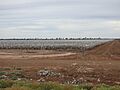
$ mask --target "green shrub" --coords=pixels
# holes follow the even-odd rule
[[[0,68],[0,72],[1,71],[11,70],[11,68],[7,67],[5,68]]]
[[[40,90],[53,90],[53,88],[54,88],[52,84],[41,84],[39,88],[37,89]]]
[[[45,84],[40,84],[39,88],[36,90],[64,90],[64,89],[62,85],[60,85],[53,83],[43,83]]]
[[[91,85],[80,85],[76,87],[78,88],[76,89],[81,90],[90,90],[94,87]]]
[[[110,89],[113,90],[120,90],[120,85],[118,86],[114,86]]]
[[[5,81],[1,80],[0,83],[0,90],[120,90],[120,86],[118,85],[119,86],[115,86],[103,85],[105,84],[95,86],[87,84],[75,86],[73,85],[62,85],[55,83],[40,83],[34,82],[20,81],[13,81],[15,82],[9,81]]]
[[[8,67],[7,67],[5,68],[4,69],[4,70],[8,70],[8,71],[12,69]]]
[[[17,80],[18,78],[18,77],[14,75],[15,76],[11,76],[10,79],[13,80]]]
[[[24,75],[20,72],[11,72],[13,73],[9,73],[9,78],[12,80],[17,80],[19,78],[24,78]]]
[[[104,85],[99,85],[93,88],[92,90],[120,90],[120,86],[112,86],[106,85],[102,84]]]
[[[0,76],[7,74],[5,73],[7,72],[2,72],[4,71],[0,72]]]
[[[9,81],[5,81],[1,80],[0,83],[0,88],[4,88],[11,87],[13,84],[13,82]]]
[[[7,88],[4,90],[33,90],[27,87],[10,87],[12,88]]]
[[[2,76],[0,76],[0,79],[4,79],[4,77]]]
[[[36,89],[35,90],[40,87],[38,83],[26,83],[24,84],[23,85],[23,86],[28,87],[32,89]]]

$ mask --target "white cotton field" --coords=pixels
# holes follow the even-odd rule
[[[62,47],[60,48],[67,47],[74,47],[78,48],[83,47],[90,48],[95,46],[109,41],[110,40],[0,40],[0,48],[39,48],[37,49],[42,48],[47,48],[48,47],[55,48],[60,47],[58,48]]]

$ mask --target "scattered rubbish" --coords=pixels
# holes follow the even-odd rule
[[[60,76],[61,74],[56,72],[52,70],[48,70],[47,69],[43,70],[38,71],[38,73],[37,74],[41,76],[45,76],[43,77],[48,76]]]

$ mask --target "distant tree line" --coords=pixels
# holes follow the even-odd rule
[[[18,38],[20,39],[16,38],[4,39],[0,39],[1,40],[112,40],[114,38],[99,38],[101,37],[97,38],[89,38],[85,37],[83,38]]]

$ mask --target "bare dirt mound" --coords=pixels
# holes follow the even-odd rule
[[[104,56],[108,55],[106,56],[112,56],[112,55],[116,56],[120,56],[120,40],[113,40],[115,41],[110,41],[105,43],[101,45],[99,45],[95,47],[88,51],[90,54],[97,55],[106,55]]]

